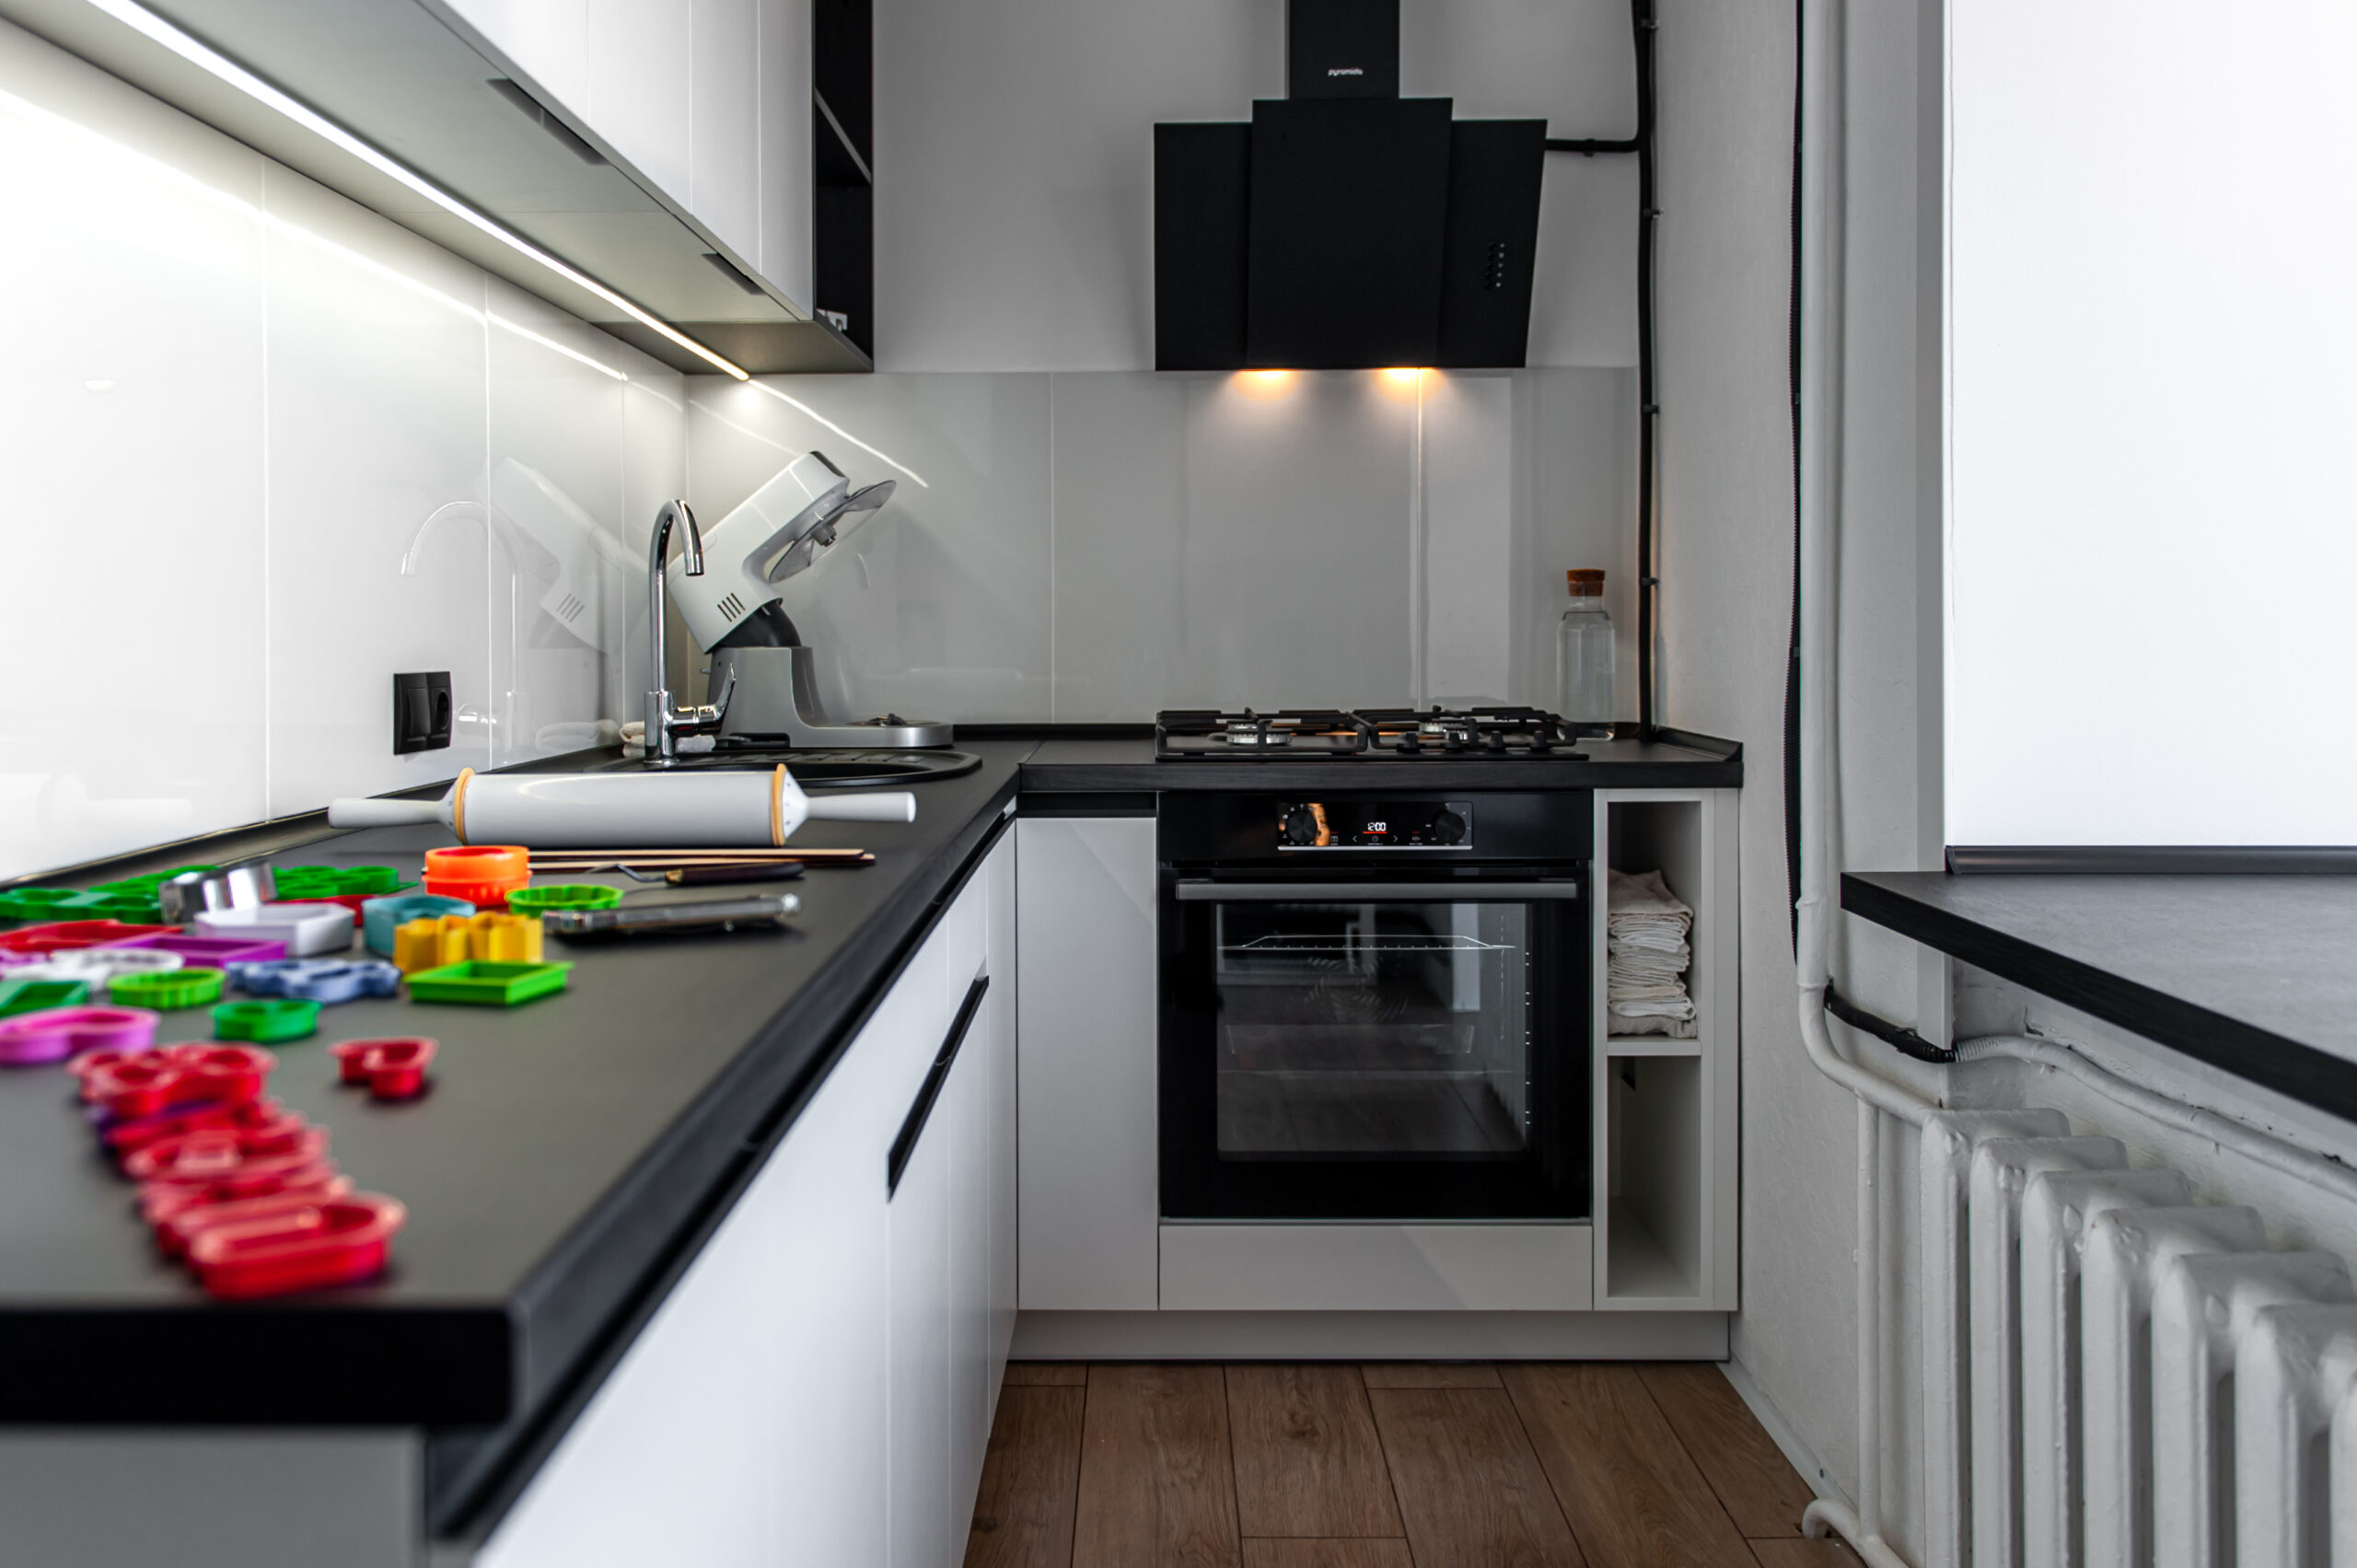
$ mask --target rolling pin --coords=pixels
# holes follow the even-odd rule
[[[807,796],[782,764],[768,772],[479,774],[464,769],[442,801],[339,798],[329,807],[329,824],[339,829],[441,824],[468,844],[513,844],[534,848],[596,848],[658,842],[681,848],[780,846],[808,819],[905,823],[915,819],[915,796],[907,791]]]

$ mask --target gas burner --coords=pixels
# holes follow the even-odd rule
[[[1502,705],[1458,710],[1329,710],[1225,713],[1213,710],[1170,711],[1157,716],[1155,754],[1160,761],[1210,758],[1415,760],[1421,759],[1585,760],[1573,747],[1579,728],[1541,709]]]

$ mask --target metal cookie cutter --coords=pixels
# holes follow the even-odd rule
[[[397,993],[402,972],[392,963],[377,960],[350,961],[333,958],[295,958],[256,963],[231,964],[226,970],[231,982],[252,996],[290,998],[331,1005],[366,997],[389,997]]]
[[[354,931],[353,912],[336,904],[290,902],[212,911],[194,917],[196,934],[211,936],[280,941],[290,958],[345,951],[351,947]]]

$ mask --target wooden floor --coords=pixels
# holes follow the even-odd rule
[[[1842,1545],[1799,1536],[1799,1516],[1813,1495],[1713,1365],[1029,1364],[1009,1365],[968,1545],[966,1568],[1829,1568],[1858,1562]]]

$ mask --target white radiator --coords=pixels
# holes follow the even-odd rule
[[[2322,1252],[2270,1252],[2256,1210],[2192,1202],[2186,1178],[2173,1170],[2131,1169],[2116,1139],[2069,1136],[2058,1112],[1935,1113],[1922,1130],[1918,1191],[1924,1357],[1926,1568],[2357,1568],[2357,1299],[2342,1260]]]

